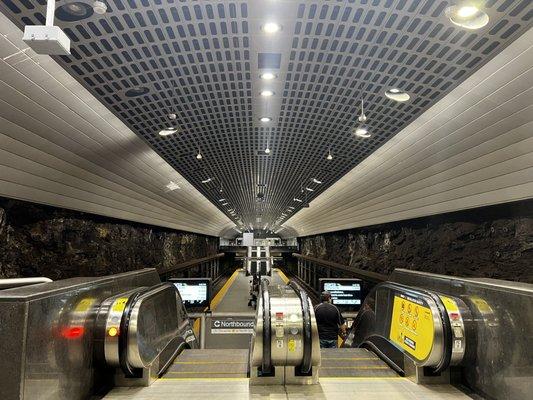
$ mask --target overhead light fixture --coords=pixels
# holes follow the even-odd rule
[[[204,184],[208,183],[212,181],[212,178],[207,178],[207,179],[200,181]]]
[[[261,116],[260,121],[264,123],[272,121],[272,118],[270,117],[262,117]]]
[[[177,114],[173,113],[169,113],[168,116],[168,118],[172,120],[176,120],[177,118]]]
[[[300,202],[300,203],[303,202],[301,199],[297,198],[293,198],[293,201]]]
[[[364,126],[360,126],[354,129],[354,134],[359,137],[364,138],[368,138],[372,136],[368,133],[368,128],[367,128]]]
[[[159,130],[159,135],[162,136],[168,136],[174,134],[178,131],[178,129],[173,127],[167,127],[169,128],[165,128],[160,131]]]
[[[101,1],[94,1],[93,5],[93,9],[94,13],[101,15],[105,14],[107,10],[107,6],[105,2]]]
[[[224,202],[227,200],[223,198],[222,198],[218,200],[220,201],[218,202]]]
[[[264,90],[260,92],[260,95],[264,97],[270,97],[274,95],[274,92],[271,90]]]
[[[316,184],[322,184],[322,181],[319,181],[319,180],[315,178],[311,178],[311,181]]]
[[[271,152],[271,151],[268,147],[264,150],[265,154],[270,154]]]
[[[264,24],[261,29],[265,32],[271,34],[271,33],[275,33],[281,30],[281,26],[278,24],[274,22],[268,22]]]
[[[358,118],[358,121],[362,123],[364,123],[367,119],[367,118],[364,112],[364,102],[362,98],[361,101],[361,112]]]
[[[203,157],[199,149],[198,152],[196,156],[196,159],[200,160],[204,158]]]
[[[166,187],[169,191],[173,191],[179,189],[181,189],[178,183],[174,182],[175,181],[170,181],[170,183],[166,185]]]
[[[307,187],[305,189],[310,192],[314,192],[314,189]]]
[[[410,95],[408,93],[397,88],[393,88],[386,91],[385,92],[385,96],[390,99],[399,102],[405,102],[409,100],[410,99]]]
[[[328,150],[328,154],[326,158],[328,160],[332,160],[333,158],[332,153],[331,155],[331,150]]]
[[[296,207],[291,206],[287,207],[290,209],[294,209]]]
[[[222,203],[222,206],[226,206],[230,203],[225,202],[227,203]]]
[[[277,76],[273,73],[269,72],[265,72],[260,75],[260,78],[264,80],[271,80],[275,78]]]
[[[488,24],[489,20],[488,14],[486,13],[477,6],[477,2],[473,1],[462,1],[457,4],[449,7],[445,9],[445,14],[450,20],[454,24],[461,27],[472,30],[479,29]]]

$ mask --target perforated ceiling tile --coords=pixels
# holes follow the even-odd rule
[[[443,14],[449,2],[436,0],[260,1],[110,0],[106,14],[98,15],[83,8],[87,18],[72,21],[68,16],[56,20],[71,39],[72,56],[58,58],[59,62],[209,199],[235,221],[242,220],[246,228],[274,228],[331,185],[530,27],[533,10],[529,1],[489,0],[484,4],[491,21],[481,30],[471,31],[454,26]],[[44,23],[45,0],[3,1],[0,7],[19,26]],[[356,126],[361,98],[364,98],[370,138],[356,138],[350,131]],[[269,86],[258,77],[260,68],[270,68],[276,74],[274,95],[268,99],[261,98],[258,93]],[[398,87],[410,93],[411,101],[398,104],[382,94],[391,87]],[[269,36],[261,29],[265,17],[278,18],[283,27],[280,32]],[[178,125],[181,133],[160,138],[159,129]],[[70,2],[58,1],[56,6],[65,8]],[[273,119],[268,122],[258,121],[263,115]],[[170,112],[178,116],[174,122],[167,117]],[[329,151],[333,156],[332,160],[325,159]],[[258,53],[278,54],[264,57]]]

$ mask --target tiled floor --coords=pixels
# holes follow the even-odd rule
[[[381,399],[392,400],[442,400],[471,399],[450,385],[417,385],[405,378],[397,377],[389,378],[322,378],[319,385],[311,386],[248,386],[248,379],[242,378],[229,379],[225,378],[217,379],[182,379],[164,378],[155,382],[151,387],[143,388],[116,388],[104,399],[109,400],[119,400],[128,399],[137,400],[178,399],[197,400],[201,399],[218,400],[264,399],[279,400],[299,399],[328,400],[377,400]]]

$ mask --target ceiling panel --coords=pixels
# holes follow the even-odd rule
[[[449,2],[436,0],[256,1],[142,1],[109,0],[106,15],[93,14],[79,21],[56,20],[72,40],[72,56],[57,58],[61,65],[203,194],[237,223],[249,227],[274,229],[338,180],[522,34],[531,24],[532,10],[530,1],[489,0],[484,3],[491,22],[481,30],[471,31],[453,25],[443,14]],[[44,0],[2,1],[2,11],[20,26],[44,23]],[[355,127],[361,98],[365,101],[367,123],[372,136],[366,139],[355,137],[350,131]],[[411,101],[398,103],[384,97],[383,91],[396,86],[411,93]],[[283,27],[278,34],[269,36],[260,29],[263,24],[273,19]],[[170,124],[178,125],[182,133],[161,138],[157,132]],[[277,78],[270,84],[261,81],[258,74],[268,70],[274,72]],[[266,101],[257,95],[266,86],[276,93]],[[280,67],[260,68],[259,59],[278,63]],[[261,124],[258,119],[263,116],[272,117],[271,123]],[[167,117],[171,113],[178,115],[175,123]],[[73,2],[57,1],[58,8]],[[303,203],[292,201],[296,197],[302,197]],[[325,159],[329,151],[333,156],[332,160]],[[265,58],[260,53],[275,54]],[[323,184],[312,183],[313,177]]]

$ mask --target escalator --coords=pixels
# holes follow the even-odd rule
[[[418,369],[427,376],[437,376],[451,367],[464,364],[467,360],[466,355],[468,324],[472,317],[467,306],[460,298],[443,295],[432,291],[391,282],[385,282],[375,286],[367,296],[343,344],[344,348],[363,348],[371,351],[401,376],[411,373],[413,369]]]
[[[141,287],[109,297],[101,303],[96,316],[94,345],[95,349],[95,360],[103,367],[120,369],[125,378],[153,378],[162,376],[172,364],[174,360],[183,350],[197,347],[195,337],[193,333],[184,307],[175,286],[170,283],[164,283],[151,287]],[[143,376],[149,373],[149,377]]]

